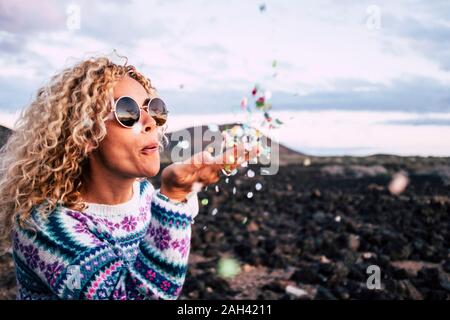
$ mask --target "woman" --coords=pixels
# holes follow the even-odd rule
[[[156,190],[146,178],[156,176],[160,167],[159,153],[168,112],[162,99],[158,98],[150,82],[132,66],[118,65],[102,57],[87,60],[54,76],[48,85],[39,90],[35,99],[23,113],[15,126],[15,131],[2,150],[2,174],[0,184],[0,214],[3,244],[7,246],[11,238],[16,271],[19,299],[176,299],[180,293],[186,274],[191,232],[190,224],[198,210],[198,201],[193,186],[196,182],[205,185],[216,182],[222,165],[210,160],[207,153],[198,154],[184,163],[172,164],[163,170],[160,189]]]

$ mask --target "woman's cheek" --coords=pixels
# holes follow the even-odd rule
[[[136,122],[138,123],[134,124],[131,130],[131,131],[133,135],[138,135],[141,131],[142,133],[142,128],[143,128],[142,124],[140,122]]]

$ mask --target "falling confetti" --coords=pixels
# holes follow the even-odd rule
[[[264,97],[260,97],[256,100],[255,105],[256,103],[256,107],[261,108],[265,105],[265,99]]]
[[[245,217],[242,222],[242,224],[246,224],[248,220],[248,217]]]
[[[215,187],[215,192],[218,193],[219,191],[219,187],[217,184]]]
[[[244,109],[247,107],[248,101],[246,97],[244,97],[243,99],[242,97],[241,103],[241,107]]]
[[[237,190],[236,187],[233,187],[232,193],[235,194],[236,194]]]
[[[225,184],[226,182],[228,185],[229,181],[229,178],[226,178],[225,180]]]
[[[201,204],[205,206],[208,205],[209,200],[206,198],[201,200]]]
[[[256,183],[255,188],[257,191],[258,191],[262,189],[262,184],[260,183]]]
[[[211,213],[211,215],[215,216],[218,212],[218,209],[216,208],[214,208]]]
[[[305,158],[303,161],[303,165],[306,166],[310,166],[311,164],[311,160],[309,158]]]
[[[339,215],[335,217],[335,221],[338,222],[342,221],[341,220],[341,215],[340,217]]]
[[[253,178],[255,176],[255,172],[253,170],[249,169],[247,172],[247,176],[250,178]]]
[[[240,270],[240,266],[238,262],[234,259],[230,258],[221,258],[218,263],[217,268],[218,275],[224,278],[231,278],[239,274]]]
[[[399,173],[394,174],[388,188],[392,195],[398,195],[402,193],[406,188],[409,183],[409,179],[406,173],[401,172],[397,172]]]
[[[206,226],[207,225],[203,226],[202,230],[203,228],[203,231],[205,231],[209,228]]]
[[[248,192],[247,194],[247,198],[249,198],[249,199],[253,197],[253,192]]]

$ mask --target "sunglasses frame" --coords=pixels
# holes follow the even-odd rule
[[[139,103],[132,97],[128,96],[123,95],[125,96],[121,96],[115,101],[113,106],[111,110],[114,114],[116,121],[122,126],[129,129],[133,128],[134,125],[140,121],[141,115],[141,111],[143,110],[147,112],[155,121],[154,117],[150,112],[150,106],[151,102],[155,99],[159,99],[160,100],[166,105],[164,101],[160,98],[159,97],[149,98],[147,104],[139,107]],[[139,109],[139,116],[135,123],[131,126],[127,126],[122,123],[118,118],[116,110],[117,104],[122,98],[129,98],[135,102]],[[169,112],[166,107],[166,112],[162,114],[167,116]],[[158,126],[162,126],[166,123],[161,124],[163,125],[156,125]],[[168,120],[166,119],[165,123]],[[144,109],[146,108],[147,110]]]

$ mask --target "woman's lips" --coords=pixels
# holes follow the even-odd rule
[[[158,146],[155,144],[151,145],[150,145],[142,149],[142,153],[147,154],[152,154],[156,152],[157,150],[158,152]]]

